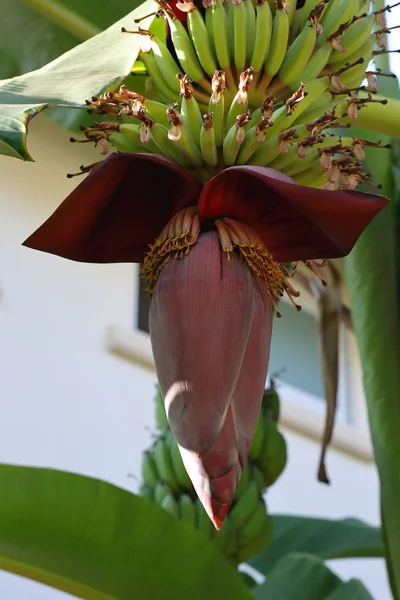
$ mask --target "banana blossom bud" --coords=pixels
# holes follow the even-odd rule
[[[77,261],[98,263],[117,262],[144,262],[143,272],[153,294],[150,311],[150,332],[156,367],[170,425],[179,445],[183,460],[197,493],[215,526],[220,527],[228,511],[248,456],[261,404],[268,365],[272,325],[272,308],[284,292],[293,300],[297,294],[286,278],[288,273],[282,263],[339,257],[349,253],[362,231],[387,202],[385,197],[349,190],[333,191],[302,187],[287,176],[270,168],[244,165],[227,168],[203,185],[190,174],[162,156],[145,154],[112,154],[92,171],[40,228],[25,241],[26,246]]]

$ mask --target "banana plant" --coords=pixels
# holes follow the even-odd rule
[[[369,0],[294,3],[289,1],[223,3],[218,0],[202,8],[190,1],[174,3],[149,0],[120,21],[42,68],[0,83],[0,152],[16,158],[31,160],[26,144],[27,125],[41,110],[66,109],[64,124],[73,124],[76,115],[89,108],[93,121],[76,142],[93,142],[99,149],[99,159],[113,148],[119,152],[79,170],[89,175],[24,245],[82,262],[144,262],[142,273],[153,296],[150,314],[152,343],[159,380],[169,420],[181,456],[196,491],[216,529],[223,527],[251,448],[267,372],[273,313],[279,316],[278,300],[285,293],[297,307],[290,263],[302,262],[313,271],[323,263],[311,260],[347,256],[364,229],[387,204],[385,197],[356,191],[357,185],[374,183],[362,164],[367,146],[383,152],[386,144],[356,135],[336,135],[337,126],[354,126],[355,120],[374,131],[389,132],[400,137],[400,101],[372,95],[361,86],[366,66],[382,36],[379,27],[387,8],[374,8]],[[391,503],[383,501],[385,524],[395,518]],[[334,579],[329,589],[334,595],[339,584]]]

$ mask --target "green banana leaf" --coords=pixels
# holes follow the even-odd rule
[[[324,565],[322,561],[313,555],[304,553],[294,553],[279,561],[264,583],[253,591],[255,597],[260,600],[372,600],[372,596],[359,580],[353,580],[345,583]]]
[[[90,38],[109,26],[139,5],[141,0],[114,0],[110,2],[97,0],[33,0],[0,0],[0,13],[2,17],[0,21],[0,79],[14,77],[33,70],[38,69],[85,40]]]
[[[396,222],[398,218],[398,190],[394,176],[398,157],[395,152],[379,154],[375,149],[367,149],[367,161],[375,175],[375,181],[383,185],[382,192],[392,199],[392,203],[368,227],[345,262],[346,275],[351,301],[352,319],[362,362],[364,386],[366,396],[371,434],[381,487],[382,520],[389,578],[394,598],[400,598],[400,513],[398,509],[400,501],[400,442],[397,425],[400,421],[400,355],[399,266],[399,250],[400,245],[399,226]],[[397,80],[380,76],[380,93],[389,98],[389,105],[399,103],[400,95]],[[373,135],[361,130],[354,134],[375,139],[382,139],[384,143],[391,142],[389,135],[397,135],[394,130],[388,131],[389,136]],[[384,54],[376,57],[376,66],[389,73],[388,57]],[[385,3],[381,0],[376,1],[376,10],[382,9]],[[365,126],[364,121],[357,123]]]
[[[379,528],[371,526],[361,521],[354,519],[333,520],[307,517],[279,515],[273,516],[274,532],[274,541],[265,551],[247,561],[249,565],[264,575],[268,575],[278,562],[286,556],[294,552],[312,554],[324,560],[339,558],[370,557],[384,557],[383,544]]]
[[[233,600],[251,600],[252,596],[245,584],[212,543],[191,527],[183,523],[148,499],[142,498],[102,481],[70,473],[47,469],[0,465],[0,569],[30,578],[87,600],[152,600],[165,597],[166,590],[173,590],[174,600],[219,600],[224,597]]]
[[[43,68],[0,83],[0,153],[13,155],[25,160],[32,160],[26,145],[27,124],[33,116],[50,105],[55,106],[75,106],[74,112],[81,109],[86,99],[109,89],[115,89],[129,74],[140,49],[140,36],[121,34],[121,26],[128,25],[135,19],[151,13],[154,9],[153,0],[149,0],[100,34],[69,51]],[[68,120],[76,117],[65,111],[64,126],[69,126]],[[142,27],[148,29],[154,17],[150,17],[142,22]]]

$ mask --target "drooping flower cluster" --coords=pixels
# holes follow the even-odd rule
[[[114,146],[118,151],[99,164],[80,168],[90,174],[24,244],[68,259],[89,262],[141,262],[151,292],[150,329],[157,372],[171,428],[178,442],[184,463],[200,498],[217,528],[224,520],[247,459],[261,403],[268,366],[273,310],[284,293],[299,310],[288,263],[302,261],[312,269],[326,258],[346,256],[369,221],[386,205],[386,198],[354,191],[360,183],[371,183],[372,174],[363,170],[364,147],[383,145],[337,133],[337,128],[348,128],[361,110],[384,99],[376,98],[376,73],[368,71],[368,92],[361,84],[376,42],[382,52],[385,11],[372,12],[369,0],[324,0],[299,7],[293,1],[210,0],[199,6],[190,0],[173,5],[157,0],[156,20],[165,20],[165,37],[139,27],[133,34],[141,36],[142,50],[138,58],[147,70],[146,89],[128,90],[125,86],[87,101],[91,111],[105,119],[84,130],[85,140],[94,142],[104,155]]]

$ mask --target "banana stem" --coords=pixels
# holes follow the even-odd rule
[[[356,122],[352,121],[352,123],[358,127],[368,129],[375,132],[388,135],[394,137],[400,138],[400,121],[399,117],[400,113],[400,100],[390,98],[387,104],[383,105],[375,102],[368,105],[359,112]],[[378,96],[374,96],[374,100],[384,99],[385,98]]]
[[[24,0],[25,3],[38,11],[51,20],[83,41],[95,36],[101,32],[102,30],[73,11],[53,0]]]

